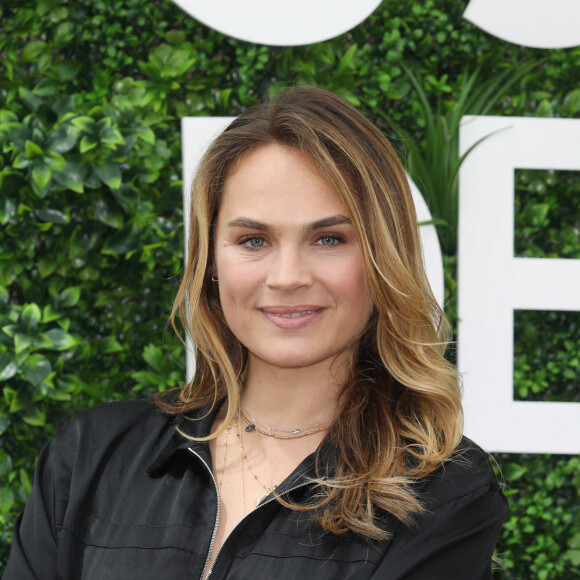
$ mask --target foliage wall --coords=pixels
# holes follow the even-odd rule
[[[178,385],[183,379],[183,352],[166,324],[183,258],[181,194],[180,117],[198,115],[236,115],[278,87],[301,83],[332,89],[360,107],[388,131],[429,201],[445,251],[448,311],[455,318],[456,124],[463,113],[577,117],[580,111],[580,48],[556,51],[523,49],[489,36],[460,18],[467,2],[455,0],[425,0],[420,3],[386,0],[368,20],[340,38],[300,48],[271,48],[229,39],[188,17],[168,0],[21,0],[17,3],[0,1],[0,571],[5,561],[13,525],[29,491],[36,454],[55,431],[86,407],[108,400],[143,396]],[[503,455],[497,458],[506,480],[512,508],[496,552],[503,566],[496,578],[580,579],[580,459],[565,456]],[[577,315],[521,312],[516,315],[515,397],[536,400],[580,400],[580,321]],[[580,258],[578,173],[522,172],[517,173],[517,252],[522,255]]]

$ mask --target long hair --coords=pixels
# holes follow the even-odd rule
[[[296,88],[285,91],[268,103],[257,105],[235,119],[207,150],[194,179],[190,212],[191,228],[185,272],[172,311],[173,326],[179,321],[195,348],[196,364],[194,379],[182,389],[176,402],[158,397],[158,406],[167,413],[184,413],[226,397],[227,413],[224,425],[232,421],[237,410],[248,355],[226,324],[212,275],[212,234],[226,181],[247,154],[267,144],[279,144],[303,153],[329,184],[345,206],[358,235],[373,304],[372,316],[352,355],[350,372],[340,394],[339,415],[326,437],[334,452],[331,470],[320,474],[316,492],[308,503],[299,505],[278,499],[294,509],[314,510],[314,517],[324,530],[337,534],[351,530],[371,538],[384,539],[389,535],[381,526],[382,517],[388,512],[409,526],[423,510],[412,485],[432,471],[451,454],[461,437],[462,413],[457,370],[443,357],[450,337],[448,320],[435,300],[426,277],[416,215],[405,172],[389,142],[375,126],[347,102],[329,92],[312,88]]]

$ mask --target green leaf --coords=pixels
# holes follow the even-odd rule
[[[57,260],[53,253],[49,253],[39,257],[38,262],[38,267],[41,278],[43,279],[47,277],[54,272],[57,266]]]
[[[21,467],[19,471],[20,479],[24,491],[27,496],[29,495],[32,489],[32,483],[29,476],[25,469],[22,468]]]
[[[159,372],[162,370],[164,360],[164,356],[162,351],[159,347],[152,344],[148,344],[145,348],[143,352],[143,357],[146,362],[155,370]]]
[[[155,133],[148,127],[142,125],[138,127],[136,132],[140,139],[149,144],[154,145],[156,140]]]
[[[72,125],[67,124],[54,131],[49,137],[47,141],[47,146],[49,150],[54,151],[60,154],[70,151],[76,144],[78,140],[78,132]]]
[[[510,462],[504,468],[504,475],[507,482],[513,482],[519,479],[524,476],[527,472],[527,467],[520,465],[516,463]]]
[[[54,96],[58,92],[59,88],[58,84],[52,79],[43,79],[34,89],[34,93],[39,96]]]
[[[566,95],[564,101],[564,105],[569,109],[570,113],[574,114],[580,112],[580,89],[574,89]]]
[[[59,329],[51,329],[45,333],[52,342],[54,346],[57,350],[67,350],[75,347],[77,343],[73,336],[69,334],[63,330]]]
[[[0,414],[0,435],[1,437],[10,425],[11,423],[10,417],[8,415]]]
[[[15,499],[14,493],[8,486],[0,487],[0,515],[7,515],[13,507]]]
[[[26,44],[24,48],[22,53],[22,57],[24,61],[29,62],[36,60],[39,54],[46,49],[46,43],[42,41],[38,40],[32,40]]]
[[[10,353],[11,352],[4,352],[0,353],[0,381],[4,381],[10,379],[17,373],[18,369],[18,365],[15,356]]]
[[[74,78],[78,75],[80,69],[80,65],[73,63],[69,61],[65,61],[59,64],[58,70],[58,74],[59,80],[64,81],[68,81]]]
[[[43,190],[46,188],[50,181],[52,174],[51,170],[44,164],[35,165],[32,169],[32,178],[34,182],[37,186],[39,190]]]
[[[102,182],[112,189],[118,189],[121,185],[121,170],[118,164],[109,161],[109,162],[100,163],[93,168],[96,174]]]
[[[30,425],[33,426],[41,427],[45,425],[46,421],[46,413],[37,408],[29,408],[26,412],[21,414],[23,421]]]
[[[35,112],[39,107],[42,103],[42,99],[35,95],[29,90],[23,87],[20,87],[18,93],[19,91],[19,96],[22,101],[30,110],[30,111]]]
[[[17,207],[15,202],[2,195],[0,198],[0,224],[5,225],[16,215],[17,211]]]
[[[4,450],[0,450],[0,481],[8,481],[9,476],[13,468],[13,462],[11,457]]]
[[[115,204],[109,202],[104,197],[100,197],[94,200],[94,214],[95,218],[109,226],[117,229],[122,228],[124,223],[123,214]]]
[[[184,32],[180,30],[171,30],[164,35],[164,40],[171,45],[176,46],[184,43],[186,39],[186,36]]]
[[[16,169],[23,169],[27,168],[33,164],[33,162],[31,159],[27,159],[25,155],[23,154],[19,154],[15,159],[12,166]]]
[[[27,358],[22,367],[22,371],[27,380],[36,388],[40,387],[52,372],[52,368],[49,360],[38,354],[34,354]]]
[[[81,154],[84,154],[89,151],[97,147],[98,143],[93,137],[83,136],[81,140],[79,149]]]
[[[25,145],[25,153],[27,158],[30,159],[42,158],[45,155],[41,147],[35,143],[29,140],[26,140]]]
[[[16,333],[14,337],[14,341],[15,349],[16,354],[19,354],[29,347],[34,341],[34,337],[27,334],[21,333]]]
[[[53,177],[55,181],[64,187],[72,190],[77,193],[84,193],[84,181],[88,174],[89,170],[88,166],[69,160],[64,167],[60,170],[53,172]]]
[[[36,210],[36,214],[42,221],[51,223],[60,224],[64,224],[69,223],[70,219],[66,214],[58,210],[49,208],[40,208],[42,209]]]
[[[53,343],[52,342],[45,333],[39,333],[34,336],[32,346],[38,349],[45,349],[53,347]]]
[[[340,61],[337,68],[336,75],[337,77],[343,74],[348,69],[352,68],[351,65],[353,59],[357,52],[358,48],[356,44],[353,44],[347,51],[343,56]]]
[[[43,308],[42,317],[42,322],[44,323],[48,323],[58,319],[61,318],[61,315],[53,310],[52,306],[49,304]]]
[[[41,318],[41,311],[37,304],[28,304],[23,310],[21,314],[20,319],[21,323],[29,330],[35,329],[37,325]]]
[[[141,230],[136,224],[135,222],[130,222],[117,232],[112,235],[105,243],[101,252],[106,255],[125,254],[137,248]]]
[[[109,336],[102,341],[102,345],[100,349],[103,353],[107,353],[119,352],[123,350],[123,348],[115,338],[111,336]]]
[[[71,307],[77,304],[80,298],[81,293],[81,289],[78,285],[73,287],[70,287],[61,292],[59,299],[59,304],[63,307]]]
[[[0,304],[7,304],[10,297],[10,295],[8,291],[4,286],[0,285]]]
[[[80,130],[84,132],[88,132],[92,130],[95,123],[94,119],[86,115],[82,115],[74,118],[71,122],[73,126]]]

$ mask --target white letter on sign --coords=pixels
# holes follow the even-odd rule
[[[509,42],[535,48],[566,48],[580,45],[580,2],[576,0],[471,0],[464,13],[465,18],[489,33]]]
[[[466,434],[491,451],[543,453],[580,453],[580,403],[513,401],[513,327],[514,309],[580,311],[580,260],[519,258],[514,257],[514,174],[516,168],[529,169],[580,170],[580,120],[532,118],[465,116],[462,121],[460,139],[462,155],[479,140],[487,136],[466,158],[460,172],[460,191],[458,275],[459,301],[459,366],[464,375],[464,397]]]
[[[227,35],[250,42],[267,45],[282,46],[297,46],[324,41],[339,35],[355,27],[369,16],[380,5],[380,0],[358,0],[354,2],[350,0],[172,0],[185,11],[203,23]]]

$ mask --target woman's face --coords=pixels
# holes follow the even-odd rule
[[[337,354],[353,343],[365,327],[371,312],[371,301],[365,278],[363,261],[356,233],[346,210],[329,185],[311,166],[301,153],[279,145],[266,145],[249,154],[227,180],[218,214],[214,248],[215,274],[218,278],[220,300],[227,323],[238,340],[247,347],[251,364],[263,363],[277,367],[294,368],[322,364],[330,365]]]

